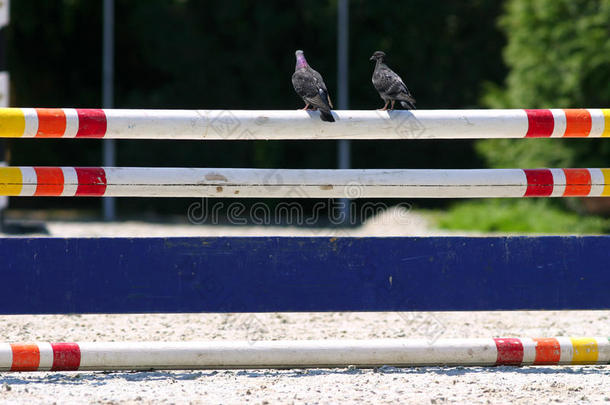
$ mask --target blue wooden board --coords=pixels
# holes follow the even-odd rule
[[[610,237],[509,237],[475,238],[465,237],[387,238],[226,237],[214,238],[0,238],[0,314],[189,312],[348,311],[408,311],[558,309],[610,309]]]

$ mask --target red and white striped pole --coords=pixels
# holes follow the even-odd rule
[[[54,167],[2,167],[0,171],[0,196],[55,196],[78,197],[95,196],[128,197],[195,197],[318,198],[475,198],[498,197],[589,197],[610,196],[610,169],[589,168],[583,169],[472,169],[468,170],[422,169],[352,169],[347,170],[212,168]]]
[[[610,109],[523,109],[380,111],[339,110],[333,112],[337,122],[331,123],[322,122],[314,111],[244,110],[154,110],[43,108],[15,108],[11,109],[0,109],[0,137],[144,139],[248,140],[313,139],[444,139],[525,138],[590,138],[610,136]]]
[[[26,343],[0,344],[0,371],[52,371],[146,369],[186,369],[316,367],[345,367],[352,365],[360,367],[393,366],[498,366],[610,364],[610,337],[589,337],[581,338],[559,337],[548,338],[440,339],[432,342],[422,339],[287,341],[205,342],[146,342]]]

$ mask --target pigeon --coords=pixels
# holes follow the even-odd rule
[[[385,64],[385,53],[381,51],[376,51],[370,58],[371,61],[376,61],[376,63],[372,78],[372,82],[381,97],[385,102],[384,108],[380,109],[384,111],[388,109],[388,105],[391,100],[391,109],[394,109],[395,101],[399,101],[404,108],[412,110],[416,109],[415,104],[416,101],[400,77]]]
[[[332,103],[325,84],[321,75],[315,70],[309,66],[302,51],[298,49],[295,53],[296,59],[296,65],[294,74],[292,76],[292,83],[297,94],[304,100],[305,104],[304,110],[308,110],[311,106],[313,110],[319,109],[322,121],[331,122],[336,122],[331,113]]]

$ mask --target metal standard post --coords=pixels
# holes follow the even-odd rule
[[[9,24],[10,16],[10,4],[9,0],[0,2],[0,107],[4,108],[9,106],[9,94],[10,82],[6,57],[6,30]],[[8,207],[8,197],[0,196],[0,232],[2,232],[4,228],[4,212]],[[6,153],[5,151],[6,141],[0,139],[0,166],[5,166]]]
[[[108,109],[113,108],[114,53],[114,0],[104,0],[103,7],[103,57],[102,80],[103,85],[102,94],[102,107]],[[107,167],[115,165],[115,140],[103,140],[103,165]],[[103,199],[103,216],[105,221],[113,221],[116,217],[116,201],[112,198]]]
[[[338,5],[338,27],[337,46],[338,71],[337,75],[338,89],[338,108],[342,110],[348,110],[349,101],[348,80],[349,78],[348,53],[349,35],[348,37],[349,21],[349,0],[339,0]],[[338,143],[338,169],[349,169],[351,165],[350,158],[350,140],[340,140]],[[350,217],[350,200],[347,198],[341,198],[342,212],[342,218],[344,218],[344,223],[349,223]]]

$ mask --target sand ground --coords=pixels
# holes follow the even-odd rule
[[[226,403],[328,403],[349,402],[372,403],[422,403],[426,404],[463,403],[481,404],[492,403],[530,404],[537,403],[610,403],[610,366],[587,366],[466,368],[450,367],[356,369],[224,370],[129,372],[0,373],[0,403],[112,404],[117,403]],[[530,312],[351,313],[187,314],[2,316],[4,341],[185,341],[218,339],[247,340],[255,345],[257,341],[270,339],[379,338],[402,338],[532,336],[609,335],[610,311]]]

